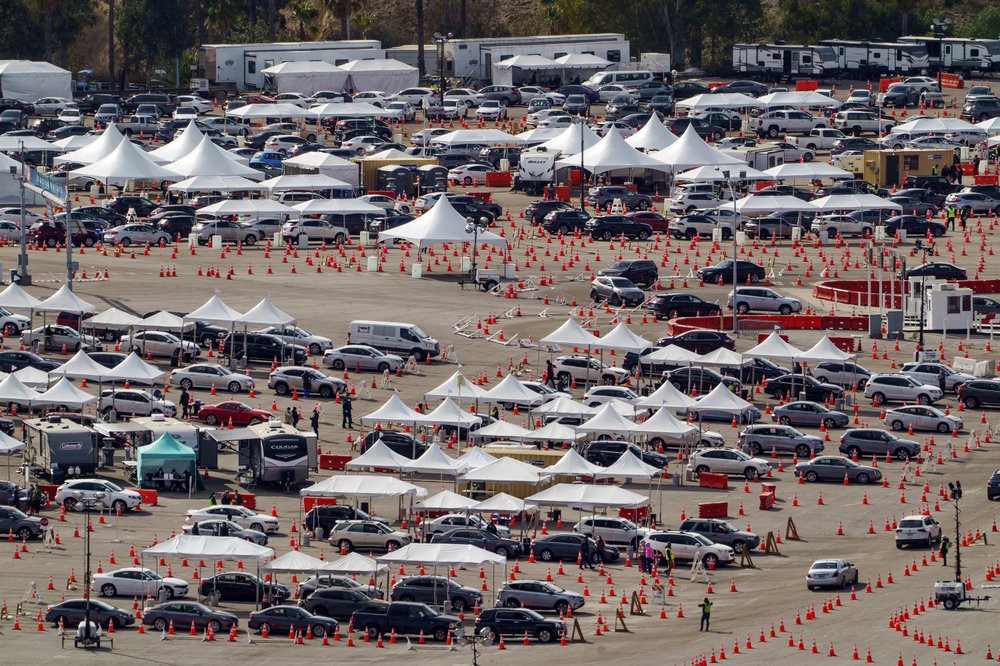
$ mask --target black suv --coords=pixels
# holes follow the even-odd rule
[[[721,280],[723,284],[732,282],[733,266],[732,260],[727,259],[713,266],[708,266],[698,270],[698,274],[703,281],[709,283],[715,283]],[[756,283],[765,278],[766,274],[764,268],[750,261],[744,260],[737,260],[736,280],[740,284],[744,284],[749,277],[750,283]]]
[[[565,235],[573,231],[582,231],[587,223],[591,218],[590,214],[583,210],[573,208],[552,211],[546,214],[541,225],[544,230],[549,233],[554,234],[560,233]]]
[[[344,504],[335,505],[315,505],[304,515],[303,524],[306,530],[313,531],[318,527],[322,529],[325,534],[329,534],[338,522],[352,520],[377,520],[384,523],[381,519],[373,518],[366,512],[356,507]]]
[[[45,359],[31,352],[14,350],[0,351],[0,371],[7,373],[15,372],[26,367],[30,367],[47,372],[54,370],[60,366],[59,363]]]
[[[625,186],[602,186],[589,189],[587,200],[588,204],[602,210],[606,209],[616,200],[621,200],[627,209],[648,210],[652,205],[652,201],[649,196],[635,192]]]
[[[1000,116],[1000,99],[993,97],[982,97],[966,103],[963,108],[960,117],[971,122],[983,122],[989,119]]]
[[[611,276],[627,278],[637,285],[649,288],[655,284],[658,278],[658,269],[655,262],[650,260],[621,260],[614,263],[598,272],[599,276]]]
[[[666,124],[669,130],[677,136],[681,136],[685,132],[689,126],[693,126],[696,132],[704,139],[710,139],[718,141],[725,137],[726,132],[725,128],[711,124],[701,118],[691,117],[680,117],[669,119]]]
[[[755,384],[765,379],[769,380],[784,375],[789,374],[790,370],[786,368],[779,366],[767,359],[755,358],[752,363],[748,363],[737,367],[721,367],[720,372],[724,375],[735,377],[745,384]]]
[[[660,468],[665,468],[669,461],[666,456],[652,451],[644,451],[634,444],[620,440],[596,440],[586,444],[582,453],[583,457],[593,464],[603,467],[610,466],[619,460],[626,450],[630,451],[637,457],[647,464]]]
[[[524,212],[525,219],[529,220],[532,224],[541,224],[548,213],[559,210],[572,209],[571,205],[565,202],[556,200],[539,200],[531,202]]]
[[[653,235],[652,227],[647,224],[638,222],[623,215],[605,215],[592,218],[585,223],[584,230],[593,239],[609,241],[617,237],[623,236],[629,239],[644,241]]]
[[[701,395],[711,391],[720,384],[724,384],[734,392],[738,394],[741,388],[741,382],[734,377],[722,375],[709,368],[685,367],[664,374],[664,380],[670,383],[679,390],[686,392],[695,387]]]
[[[479,201],[455,201],[449,198],[449,202],[455,211],[464,217],[478,220],[485,217],[492,226],[497,217],[494,210],[489,205]]]
[[[262,333],[253,333],[235,332],[226,336],[223,341],[223,354],[239,359],[246,357],[250,361],[257,361],[270,363],[276,360],[281,365],[290,362],[296,365],[303,365],[307,358],[307,351],[305,347],[287,343],[276,336]]]
[[[811,376],[798,374],[788,374],[768,380],[764,388],[764,392],[776,398],[781,398],[787,395],[791,395],[793,400],[797,400],[795,396],[801,391],[804,395],[804,400],[824,403],[830,399],[837,399],[843,396],[844,389],[833,384],[823,383]]]
[[[653,314],[654,320],[690,316],[711,316],[721,314],[722,310],[718,304],[708,302],[695,295],[679,292],[664,292],[656,294],[647,301],[646,307]]]
[[[944,224],[936,220],[929,220],[923,216],[905,215],[897,215],[887,219],[885,223],[885,231],[887,235],[892,236],[896,234],[898,230],[902,229],[910,236],[924,236],[929,232],[934,236],[943,236],[947,230]]]
[[[1000,405],[1000,380],[979,379],[967,382],[959,386],[958,395],[959,399],[969,408],[974,409],[982,405]]]
[[[138,196],[118,196],[107,201],[105,207],[121,215],[127,215],[130,209],[134,209],[136,213],[139,217],[147,217],[153,210],[157,208],[157,204],[144,197]]]
[[[371,430],[365,437],[360,448],[360,453],[364,453],[379,440],[395,453],[409,459],[419,458],[428,448],[427,444],[418,440],[408,433],[392,430]]]
[[[168,116],[172,115],[177,105],[173,98],[169,95],[161,93],[153,93],[142,93],[134,95],[122,103],[127,113],[134,113],[138,106],[144,104],[154,104],[160,111],[162,116]]]
[[[483,596],[479,590],[461,585],[452,579],[444,576],[419,575],[404,577],[393,587],[390,597],[392,601],[412,601],[438,604],[449,598],[453,610],[458,613],[482,604]]]
[[[86,96],[76,101],[78,107],[81,113],[86,114],[95,113],[103,104],[113,104],[117,106],[122,107],[124,103],[122,98],[116,95],[96,93],[86,95]]]
[[[474,629],[475,634],[491,644],[499,641],[501,636],[516,637],[533,637],[542,643],[549,643],[560,639],[566,631],[565,621],[545,618],[537,612],[530,609],[497,607],[484,610],[476,617]]]
[[[943,176],[938,175],[924,176],[911,176],[905,176],[903,188],[916,188],[928,190],[937,194],[942,195],[950,194],[956,191],[956,187]]]

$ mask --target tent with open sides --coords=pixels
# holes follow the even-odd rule
[[[581,166],[581,160],[585,169],[594,174],[601,174],[609,171],[624,170],[638,170],[647,169],[655,171],[670,171],[671,167],[665,164],[655,156],[644,153],[625,142],[624,138],[617,132],[608,132],[598,143],[587,149],[580,155],[567,156],[557,161],[557,166],[571,168]]]
[[[600,470],[596,475],[601,478],[639,479],[648,481],[657,476],[662,475],[663,469],[645,463],[627,448],[619,459],[609,466]]]
[[[760,343],[744,353],[744,356],[756,358],[765,358],[770,360],[793,361],[803,355],[803,351],[786,342],[777,332],[773,332]]]
[[[651,417],[644,422],[634,427],[633,435],[645,435],[651,438],[657,437],[671,441],[683,441],[695,437],[698,433],[698,428],[679,420],[671,413],[671,406],[662,406]],[[693,405],[695,399],[690,399]]]
[[[625,139],[625,142],[634,148],[648,152],[658,151],[668,147],[677,141],[678,137],[671,132],[656,115],[652,114],[640,130],[631,136]]]
[[[110,123],[97,137],[96,139],[85,146],[74,151],[57,156],[52,160],[56,164],[92,164],[111,154],[125,138],[114,123]]]
[[[711,391],[699,399],[696,404],[690,407],[689,411],[697,413],[702,410],[718,410],[733,414],[742,414],[754,406],[736,395],[724,384],[720,383]]]
[[[29,406],[39,397],[39,393],[28,387],[14,374],[9,374],[0,381],[0,403],[6,404],[15,403],[19,405]]]
[[[421,249],[446,243],[471,243],[474,235],[466,230],[467,222],[465,216],[455,210],[446,197],[441,197],[430,210],[414,220],[387,231],[380,232],[378,240],[406,240]],[[485,244],[503,248],[509,246],[506,239],[490,231],[479,231],[476,239],[478,244]]]
[[[459,480],[464,482],[505,483],[521,483],[538,484],[551,476],[546,472],[534,466],[516,459],[505,457],[462,475]]]
[[[112,152],[99,160],[69,172],[69,177],[84,176],[94,178],[107,183],[124,183],[128,181],[174,181],[183,179],[177,172],[158,164],[143,151],[129,140],[122,140]],[[97,143],[95,143],[82,150],[89,148]]]
[[[578,433],[574,427],[556,421],[552,421],[544,426],[531,431],[526,435],[522,437],[523,440],[528,441],[572,442],[585,436],[585,433]]]
[[[472,509],[479,513],[494,513],[507,514],[526,513],[533,514],[538,512],[538,506],[528,503],[521,499],[501,492],[476,504]]]
[[[364,470],[387,469],[395,471],[399,471],[409,460],[388,448],[380,438],[360,456],[347,462],[344,467],[353,470]]]
[[[196,462],[196,451],[190,447],[180,442],[168,433],[164,433],[151,444],[137,448],[137,478],[141,486],[147,474],[156,477],[158,469],[167,472],[174,472],[183,478],[185,472],[189,472],[193,479],[199,479]]]
[[[192,119],[180,132],[176,134],[173,140],[158,148],[149,152],[151,157],[165,163],[175,162],[195,150],[206,136]],[[233,157],[237,156],[233,153],[227,153]]]
[[[597,410],[574,400],[570,397],[564,395],[531,410],[533,415],[544,415],[558,418],[565,417],[591,416],[595,414]]]
[[[469,439],[475,439],[522,440],[531,435],[531,431],[510,421],[498,420],[496,422],[489,424],[469,433]]]
[[[483,398],[486,391],[472,382],[457,370],[444,382],[424,394],[425,400],[443,399],[448,398],[457,402],[475,402]]]
[[[92,304],[76,296],[67,284],[63,284],[57,291],[34,307],[35,310],[53,312],[67,312],[75,314],[82,314],[96,311],[96,307]]]
[[[469,449],[455,460],[467,470],[473,470],[481,468],[498,460],[496,457],[486,452],[482,448],[474,447]]]
[[[57,383],[33,400],[33,404],[63,406],[71,410],[77,410],[97,400],[97,396],[88,393],[76,387],[66,377],[62,377]]]
[[[454,477],[472,467],[449,456],[436,444],[431,444],[421,456],[415,460],[407,462],[402,468],[403,473],[418,473]]]
[[[566,452],[557,462],[543,469],[544,472],[552,475],[567,476],[595,476],[604,469],[603,468],[586,460],[574,449],[570,448]]]
[[[434,511],[455,512],[464,511],[476,505],[477,501],[461,495],[449,490],[442,490],[442,491],[415,504],[413,509],[424,511]]]
[[[529,404],[540,399],[539,394],[529,389],[523,384],[512,374],[508,374],[500,383],[485,392],[481,399],[486,401],[504,404],[510,403],[523,404]]]
[[[696,167],[708,165],[732,165],[736,171],[741,167],[747,168],[746,162],[730,156],[717,149],[710,146],[698,135],[693,126],[689,126],[676,141],[664,149],[651,153],[652,157],[670,166],[675,173]]]
[[[241,313],[226,305],[218,295],[213,295],[208,301],[199,308],[191,312],[183,318],[186,320],[193,321],[202,321],[210,323],[231,324],[239,320]]]
[[[383,405],[373,412],[362,417],[361,421],[365,424],[388,423],[402,423],[413,424],[423,415],[408,407],[398,396],[398,394],[393,394]]]
[[[237,323],[271,326],[284,326],[297,322],[296,318],[286,313],[273,305],[269,299],[265,297],[252,308],[243,314],[237,319]]]
[[[532,77],[524,72],[558,71],[563,69],[563,65],[551,59],[535,54],[520,54],[495,62],[492,67],[491,78],[494,85],[523,85],[524,79]]]
[[[380,498],[387,498],[408,496],[423,497],[427,495],[426,489],[389,476],[354,475],[340,475],[329,477],[300,490],[300,495],[306,497],[326,497],[349,498],[359,497]]]
[[[685,409],[696,403],[695,399],[682,393],[669,382],[664,382],[656,391],[645,397],[636,404],[636,408],[661,408],[665,407],[673,410]]]
[[[297,550],[293,550],[282,555],[262,566],[261,570],[272,573],[299,573],[325,571],[329,563],[325,561]]]
[[[104,381],[126,381],[144,384],[154,384],[164,376],[165,372],[143,360],[134,350],[128,357],[113,368],[107,371],[103,377]]]
[[[314,151],[295,156],[287,159],[282,162],[283,175],[323,175],[347,183],[352,186],[356,187],[360,185],[359,165],[334,155],[318,151]]]
[[[476,546],[468,544],[413,543],[385,554],[375,559],[379,564],[388,565],[425,565],[432,566],[436,565],[452,567],[478,567],[486,564],[497,565],[502,565],[506,562],[506,558]]]
[[[85,351],[81,349],[71,358],[58,368],[49,372],[49,377],[68,377],[78,379],[85,379],[91,381],[102,381],[104,376],[109,372],[109,368],[99,364],[91,358]]]
[[[157,544],[142,551],[142,557],[169,558],[184,558],[231,561],[263,561],[273,558],[275,553],[272,548],[258,545],[237,537],[226,537],[180,534],[166,541]]]
[[[578,432],[611,435],[629,436],[636,425],[620,414],[618,410],[611,404],[604,404],[595,415],[576,428]]]
[[[34,297],[27,292],[15,282],[13,282],[0,293],[0,307],[15,310],[26,310],[31,311],[37,309],[42,301]]]
[[[334,561],[325,563],[324,572],[332,574],[353,575],[375,575],[385,570],[386,567],[378,565],[375,560],[367,557],[356,552],[352,552],[341,557]]]
[[[703,93],[681,101],[676,104],[677,108],[693,111],[702,111],[708,109],[739,109],[760,108],[765,105],[754,98],[742,93]]]
[[[601,349],[613,349],[631,352],[638,352],[652,345],[652,343],[632,331],[625,322],[620,322],[617,326],[594,343],[595,347]]]
[[[824,336],[815,345],[801,354],[795,360],[808,363],[833,362],[842,362],[856,357],[856,354],[846,352],[839,348],[832,342],[828,336]]]
[[[446,398],[438,407],[428,414],[422,415],[416,420],[418,424],[431,426],[436,425],[445,425],[459,427],[467,427],[480,422],[480,418],[474,414],[463,411],[451,398]]]
[[[568,318],[564,323],[551,333],[540,339],[540,343],[548,344],[583,347],[588,349],[596,346],[597,337],[582,327],[575,319]]]
[[[263,174],[256,169],[232,159],[232,154],[213,143],[209,137],[204,136],[194,148],[167,165],[167,169],[179,175],[178,180],[200,176],[238,176],[253,180],[259,180],[263,178]]]
[[[542,506],[558,506],[576,508],[582,510],[594,510],[604,508],[635,507],[642,506],[649,504],[649,497],[611,485],[576,484],[563,483],[555,485],[540,492],[525,498],[525,501]]]
[[[563,129],[555,136],[545,141],[538,146],[548,152],[557,152],[564,156],[571,155],[576,155],[600,142],[601,138],[586,123],[574,123]]]

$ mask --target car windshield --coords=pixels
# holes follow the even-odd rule
[[[812,569],[817,570],[833,570],[837,568],[837,564],[834,562],[816,562],[812,567]]]
[[[625,288],[634,286],[630,279],[624,278],[610,278],[609,282],[615,287]]]
[[[638,529],[636,524],[626,519],[620,518],[619,520],[623,527],[628,530],[634,530]]]
[[[923,521],[919,519],[907,519],[899,522],[899,528],[916,528],[923,527]]]
[[[693,537],[700,544],[704,546],[711,546],[714,542],[707,538],[699,534],[694,534]]]
[[[109,481],[105,481],[104,483],[107,488],[113,492],[122,492],[123,490],[121,487],[114,483]]]
[[[145,579],[150,580],[161,580],[163,577],[156,573],[150,570],[145,570],[144,575]]]

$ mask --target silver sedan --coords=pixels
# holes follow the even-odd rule
[[[149,225],[135,224],[126,224],[106,230],[104,236],[104,242],[109,243],[117,243],[123,247],[127,247],[133,244],[168,245],[171,241],[170,235]]]
[[[249,376],[233,372],[222,366],[210,363],[203,363],[191,365],[181,369],[173,370],[169,378],[169,383],[174,386],[178,386],[185,389],[200,388],[209,389],[213,387],[220,389],[225,389],[233,393],[248,391],[255,386],[254,380]]]
[[[930,406],[913,405],[901,407],[887,411],[883,422],[897,432],[907,429],[911,426],[914,430],[933,431],[944,433],[949,433],[954,430],[962,430],[964,424],[961,418],[946,414],[940,409]]]
[[[365,345],[347,345],[326,352],[323,359],[323,364],[336,370],[346,369],[351,370],[367,370],[383,372],[387,369],[393,372],[402,367],[404,362],[400,356],[384,353],[372,347]]]

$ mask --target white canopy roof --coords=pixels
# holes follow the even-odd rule
[[[619,459],[614,463],[606,468],[602,469],[597,475],[602,478],[613,478],[638,479],[648,480],[663,473],[662,469],[646,463],[634,455],[630,449],[626,449]]]
[[[339,189],[352,187],[349,183],[323,174],[293,174],[289,175],[281,175],[261,182],[262,187],[273,192],[290,190],[307,191],[319,191]],[[326,200],[310,200],[303,203],[309,203],[313,201],[328,201]]]
[[[108,368],[95,362],[82,348],[73,357],[58,368],[49,372],[49,377],[68,377],[93,381],[101,381],[103,377],[109,370]]]
[[[508,374],[500,383],[485,392],[483,399],[491,402],[512,403],[530,403],[539,399],[539,394],[529,389],[523,384],[512,374]]]
[[[508,421],[498,420],[498,421],[478,429],[470,433],[470,437],[479,438],[514,439],[520,440],[530,435],[532,431],[514,423]]]
[[[735,206],[738,213],[748,213],[761,212],[768,213],[784,211],[815,211],[816,207],[810,202],[788,195],[773,196],[750,194],[736,201]],[[734,203],[728,202],[721,205],[727,208],[732,208]]]
[[[351,198],[339,199],[312,199],[296,204],[292,208],[299,212],[299,215],[305,215],[335,213],[360,213],[381,215],[384,209],[359,199]]]
[[[190,313],[183,318],[186,320],[199,321],[203,321],[211,323],[226,323],[231,324],[239,319],[242,314],[226,305],[218,295],[213,295],[208,301],[199,308]]]
[[[415,504],[414,508],[419,510],[434,511],[463,511],[472,507],[477,504],[477,501],[449,490],[443,490],[438,493],[423,500]]]
[[[456,211],[446,197],[441,197],[431,209],[416,219],[387,231],[379,232],[379,240],[398,239],[407,241],[422,249],[434,245],[446,243],[464,243],[472,241],[474,235],[466,231],[466,218]],[[492,232],[483,230],[478,232],[477,243],[491,245],[506,248],[508,244],[506,239]]]
[[[423,395],[427,400],[449,398],[456,401],[472,402],[479,401],[487,392],[478,386],[463,375],[460,371],[456,371],[447,380]]]
[[[554,127],[538,127],[522,132],[517,135],[522,141],[522,145],[527,146],[536,146],[555,138],[564,132],[568,128]],[[595,141],[600,138],[595,133]]]
[[[356,552],[351,552],[331,562],[327,562],[323,570],[325,573],[346,574],[364,574],[373,575],[378,573],[384,571],[387,567],[378,565],[374,559],[367,557]]]
[[[787,342],[775,331],[770,334],[767,338],[760,343],[744,353],[744,356],[766,358],[773,360],[793,361],[804,353]]]
[[[140,320],[139,326],[146,329],[171,330],[183,330],[191,328],[195,325],[190,322],[186,323],[183,317],[174,314],[170,312],[161,310],[154,313]]]
[[[703,93],[681,101],[675,105],[679,108],[694,110],[698,111],[712,108],[719,109],[761,108],[765,104],[757,99],[741,93]]]
[[[90,303],[76,296],[71,290],[67,284],[63,284],[56,292],[34,307],[34,310],[56,312],[67,312],[77,314],[87,313],[96,311],[96,307]]]
[[[694,406],[690,407],[689,410],[696,411],[704,409],[710,409],[726,411],[735,414],[742,413],[751,408],[752,404],[742,399],[731,392],[725,384],[720,383],[711,391],[707,394],[701,397]]]
[[[496,145],[513,145],[523,143],[522,139],[505,131],[493,128],[484,128],[482,129],[461,129],[434,137],[429,142],[433,144],[450,145],[475,144]]]
[[[824,335],[815,345],[803,353],[795,359],[804,362],[839,362],[853,358],[857,355],[846,352],[839,348],[831,341],[829,337]]]
[[[599,508],[618,507],[633,507],[647,505],[649,501],[649,497],[612,485],[572,484],[563,483],[555,485],[524,499],[542,506],[565,506],[582,510],[594,510]]]
[[[264,104],[249,104],[231,111],[226,111],[226,116],[245,119],[268,118],[304,118],[313,115],[310,111],[290,103],[266,103]]]
[[[445,398],[438,407],[426,415],[422,415],[417,419],[417,423],[427,425],[439,425],[468,426],[480,421],[479,417],[473,414],[464,411],[450,398]]]
[[[297,211],[289,206],[272,199],[226,199],[199,209],[198,214],[218,216],[247,214],[264,215],[262,214],[286,216],[295,218],[299,215]]]
[[[476,504],[473,508],[474,511],[484,513],[495,513],[508,514],[524,512],[527,513],[537,513],[538,509],[537,505],[527,503],[521,499],[502,492],[491,497]]]
[[[91,328],[100,327],[125,328],[137,325],[141,320],[140,318],[114,307],[112,307],[104,311],[82,321],[82,327],[86,329]]]
[[[122,140],[111,153],[89,165],[70,171],[70,176],[87,176],[107,182],[113,182],[118,183],[131,180],[151,180],[155,181],[170,180],[180,180],[181,176],[171,169],[159,165],[142,150],[129,140]],[[81,150],[86,150],[97,144],[96,142]]]
[[[150,157],[166,163],[174,162],[193,152],[205,138],[204,134],[193,119],[181,131],[177,133],[172,141],[148,153]],[[228,154],[234,157],[233,153]]]
[[[766,94],[758,98],[757,101],[766,106],[777,106],[814,107],[819,106],[828,107],[832,106],[839,107],[841,102],[833,98],[814,91],[783,91]]]
[[[703,365],[732,366],[738,366],[749,362],[749,359],[744,359],[742,354],[725,348],[721,347],[711,352],[699,356],[697,363]]]
[[[106,373],[104,379],[110,381],[129,381],[147,384],[152,384],[162,378],[165,372],[152,365],[148,364],[133,351],[128,357]]]
[[[577,346],[587,348],[595,347],[597,343],[597,338],[585,329],[575,319],[569,318],[554,331],[541,339],[541,343],[573,346]]]
[[[636,424],[626,418],[611,404],[603,404],[597,413],[577,428],[579,432],[615,435],[629,435]]]
[[[652,361],[663,362],[686,363],[696,362],[701,356],[697,353],[676,345],[671,344],[649,353],[642,357]]]
[[[371,117],[381,117],[389,114],[386,110],[366,102],[356,102],[352,103],[328,103],[315,105],[308,110],[309,116],[317,118],[348,118]]]
[[[345,464],[345,469],[389,469],[398,472],[410,460],[390,450],[380,438],[361,455]]]
[[[553,400],[548,402],[532,410],[532,414],[539,414],[555,416],[555,417],[592,415],[596,413],[595,409],[578,402],[567,396],[561,396]]]
[[[412,543],[377,558],[377,562],[381,564],[388,564],[437,565],[455,567],[467,566],[471,567],[489,564],[496,565],[505,563],[507,559],[471,544],[416,543]]]
[[[656,159],[672,167],[675,172],[695,167],[707,165],[732,165],[738,169],[741,165],[746,168],[746,163],[728,155],[710,146],[698,135],[693,126],[689,126],[677,141],[665,148],[650,154]]]
[[[894,133],[898,132],[921,133],[940,133],[981,129],[972,124],[959,118],[947,117],[935,118],[922,116],[908,122],[897,125],[891,128],[890,132]]]
[[[262,566],[260,570],[275,573],[292,573],[313,572],[327,569],[328,563],[320,559],[297,550],[293,550],[282,555]]]
[[[650,418],[633,428],[633,434],[640,435],[657,436],[667,439],[683,439],[698,433],[698,429],[690,424],[678,420],[670,411],[676,407],[666,406],[661,406]],[[691,403],[695,401],[690,398]],[[670,383],[665,381],[665,385]]]
[[[391,423],[395,422],[414,423],[420,418],[421,414],[410,408],[394,393],[385,403],[372,413],[362,417],[362,423]]]
[[[263,177],[260,171],[249,166],[232,159],[234,155],[212,142],[209,137],[203,136],[195,148],[185,153],[175,161],[168,164],[166,168],[185,178],[191,178],[197,176],[239,176],[255,180]]]
[[[850,178],[854,175],[847,171],[823,162],[787,162],[762,171],[769,177],[776,180],[799,180],[808,181],[827,178],[832,179]]]
[[[311,151],[287,159],[283,161],[283,165],[288,165],[312,168],[316,168],[338,166],[355,166],[354,163],[332,154],[320,151]]]
[[[143,556],[173,558],[183,557],[210,560],[236,561],[241,560],[266,560],[272,558],[275,552],[272,548],[256,544],[237,537],[224,537],[181,534],[142,551]]]
[[[722,165],[709,165],[688,169],[676,175],[676,180],[680,181],[697,182],[707,182],[725,180],[728,178],[726,172],[733,172],[732,166]],[[748,180],[766,180],[770,177],[765,173],[751,167],[748,166],[738,169],[738,176],[743,179]]]
[[[689,407],[696,403],[695,399],[682,393],[669,382],[664,382],[658,389],[648,396],[639,401],[635,406],[641,408],[659,408],[684,409]],[[636,428],[636,432],[643,432],[643,424]],[[657,418],[655,414],[653,418]]]
[[[359,92],[366,91],[385,91],[391,93],[395,93],[409,87],[417,85],[419,73],[416,68],[393,58],[379,58],[353,60],[338,66],[349,74],[349,87]]]
[[[421,456],[415,460],[406,462],[401,471],[408,473],[418,473],[454,476],[472,467],[456,459],[449,456],[436,444],[431,444]]]
[[[675,143],[679,139],[659,119],[654,113],[639,131],[624,140],[627,143],[635,148],[649,152],[661,150]]]
[[[360,159],[363,162],[369,160],[395,160],[399,161],[402,160],[407,161],[415,159],[427,159],[425,158],[419,158],[408,154],[396,148],[386,148],[386,149],[373,153],[366,153],[364,157]]]
[[[991,135],[1000,132],[1000,116],[997,116],[975,124],[975,126],[985,131]]]
[[[423,497],[427,495],[426,489],[392,477],[386,477],[363,475],[339,475],[324,479],[306,488],[300,490],[300,495],[318,497],[364,497],[379,498],[407,496]]]
[[[524,483],[537,484],[550,476],[542,470],[529,464],[513,458],[502,457],[482,467],[470,471],[458,478],[462,481],[489,482],[498,483]]]
[[[582,161],[585,169],[595,174],[622,169],[648,169],[656,171],[670,171],[670,167],[666,165],[654,155],[647,155],[625,142],[624,138],[617,132],[608,132],[597,144],[585,150],[582,155]],[[556,164],[561,167],[579,167],[581,162],[580,155],[559,159]]]
[[[97,400],[97,396],[92,395],[74,386],[67,377],[62,377],[56,384],[33,400],[33,404],[64,405],[71,409],[79,409]]]
[[[85,146],[74,151],[55,157],[52,161],[57,164],[71,163],[92,164],[110,155],[125,138],[118,129],[114,123],[110,123],[100,134],[96,139],[90,142]]]
[[[652,343],[644,338],[633,332],[624,322],[620,322],[615,328],[601,338],[596,342],[595,347],[603,349],[614,349],[626,351],[637,352],[652,345]]]
[[[552,475],[575,476],[595,476],[603,470],[603,468],[586,460],[574,449],[570,447],[566,452],[557,462],[545,468],[545,472]]]
[[[10,374],[31,389],[46,389],[51,381],[47,372],[30,366],[26,366]]]
[[[499,459],[477,447],[473,447],[468,449],[465,453],[458,457],[457,462],[467,469],[472,470],[479,469]]]
[[[902,210],[901,205],[873,194],[835,194],[812,200],[808,202],[817,209],[823,211],[847,210],[851,211],[867,209]]]
[[[592,54],[580,53],[570,53],[557,58],[553,61],[559,64],[563,68],[603,68],[611,65],[610,61]]]
[[[574,427],[555,421],[553,421],[542,427],[531,431],[522,439],[533,441],[543,441],[547,440],[558,442],[574,441],[585,436],[585,433],[578,433]]]
[[[34,400],[38,398],[39,393],[25,385],[15,374],[9,374],[0,381],[0,403],[17,403],[25,405],[30,405]]]
[[[33,310],[38,308],[42,301],[32,296],[16,283],[14,281],[0,293],[0,307],[17,310]]]
[[[262,184],[250,180],[241,176],[194,176],[168,186],[168,190],[183,192],[228,192],[261,191],[265,189]]]
[[[540,144],[538,148],[543,148],[548,152],[560,152],[563,156],[570,155],[577,155],[581,152],[597,144],[602,139],[585,123],[574,123],[565,128],[558,130],[558,134]],[[581,146],[581,134],[582,136],[582,149]]]
[[[11,455],[25,449],[26,445],[24,442],[15,439],[5,433],[0,432],[0,455]]]
[[[495,67],[502,69],[508,69],[516,67],[522,69],[532,70],[537,69],[557,69],[561,67],[561,63],[557,63],[556,61],[539,55],[526,54],[509,57],[494,64]]]
[[[273,305],[266,296],[252,308],[240,316],[237,322],[241,323],[274,326],[281,326],[294,323],[296,319]]]
[[[59,148],[64,152],[74,151],[89,145],[98,139],[100,135],[83,134],[85,135],[71,135],[59,140],[52,142],[52,146]]]

